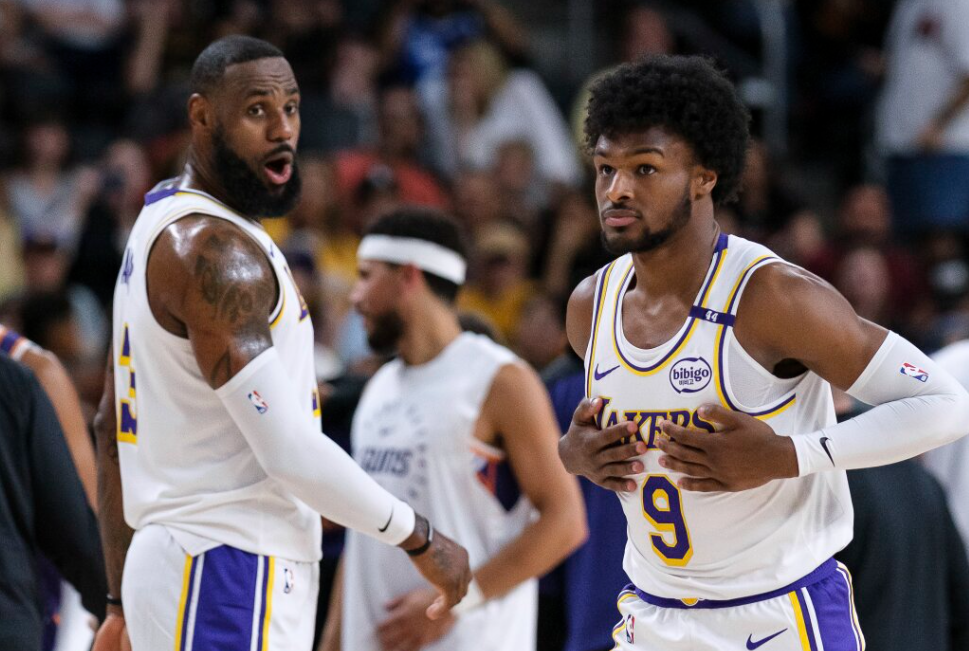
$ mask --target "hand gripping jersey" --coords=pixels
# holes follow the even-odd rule
[[[282,254],[260,225],[235,213],[229,207],[199,190],[182,188],[169,181],[150,192],[128,240],[114,296],[113,355],[120,464],[123,488],[125,520],[136,530],[151,524],[163,524],[187,552],[194,556],[222,544],[255,554],[278,556],[297,561],[311,561],[320,559],[320,516],[266,475],[225,407],[201,373],[188,340],[169,333],[157,323],[149,306],[146,285],[147,258],[157,237],[168,226],[187,215],[202,214],[231,222],[259,245],[272,265],[279,286],[279,300],[269,319],[273,344],[289,371],[294,389],[300,392],[300,402],[319,424],[319,400],[313,365],[313,330],[306,305],[297,289]],[[249,395],[253,410],[266,409],[264,398],[256,394]]]
[[[699,493],[679,489],[675,483],[682,475],[667,470],[657,463],[662,452],[655,446],[659,419],[713,433],[715,427],[697,416],[700,405],[713,402],[761,418],[781,435],[812,431],[836,422],[829,384],[810,371],[791,379],[777,378],[757,363],[740,345],[732,329],[745,284],[761,266],[784,262],[763,246],[732,236],[721,235],[701,288],[685,323],[669,341],[651,350],[638,349],[623,337],[623,297],[634,277],[632,255],[622,256],[597,274],[592,334],[586,355],[587,395],[603,398],[599,427],[633,419],[648,450],[641,458],[645,472],[632,477],[640,486],[636,492],[618,494],[628,522],[624,568],[634,584],[645,592],[693,603],[699,599],[732,599],[770,592],[807,575],[851,541],[853,514],[845,472],[826,472],[795,479],[776,480],[758,488],[739,492]]]
[[[534,511],[529,501],[519,494],[503,452],[478,440],[473,433],[496,373],[515,358],[512,353],[483,336],[464,332],[426,365],[406,366],[399,358],[383,366],[368,384],[355,415],[352,430],[354,458],[379,484],[429,518],[435,528],[467,548],[472,569],[480,567],[523,530]],[[430,588],[403,553],[356,532],[348,530],[344,564],[343,648],[359,651],[380,651],[377,626],[387,617],[387,602],[416,588]],[[525,651],[536,648],[537,584],[535,579],[524,582],[507,594],[461,615],[450,632],[424,651],[450,651],[461,649],[480,651]]]

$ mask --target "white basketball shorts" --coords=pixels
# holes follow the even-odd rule
[[[613,630],[614,651],[724,651],[730,649],[756,651],[864,651],[865,644],[854,609],[850,575],[845,567],[831,559],[807,576],[788,586],[766,594],[726,601],[701,600],[688,602],[652,596],[630,585],[619,594],[618,605],[622,618]]]
[[[127,629],[134,649],[138,651],[311,651],[319,577],[319,564],[294,562],[276,557],[257,555],[223,545],[194,557],[187,554],[163,525],[150,525],[136,532],[128,551],[123,578],[122,593]]]

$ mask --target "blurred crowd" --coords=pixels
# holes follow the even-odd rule
[[[371,373],[377,366],[347,296],[356,274],[355,252],[362,230],[376,216],[402,203],[444,208],[464,223],[471,245],[470,278],[458,302],[470,326],[489,332],[541,371],[567,351],[563,307],[573,286],[609,260],[600,246],[591,167],[583,150],[581,129],[588,84],[597,72],[648,53],[707,54],[730,73],[753,110],[755,141],[751,149],[740,200],[716,215],[724,231],[760,241],[835,285],[865,318],[900,332],[928,352],[969,336],[969,200],[920,215],[900,193],[915,175],[905,165],[933,153],[969,159],[969,140],[948,142],[928,124],[907,125],[910,141],[899,141],[894,115],[902,98],[931,90],[908,88],[898,74],[908,63],[892,42],[893,11],[913,0],[719,0],[556,2],[552,0],[48,0],[0,0],[0,321],[58,356],[72,375],[89,420],[101,394],[113,289],[126,237],[151,186],[180,172],[189,135],[185,118],[189,66],[212,39],[231,33],[253,34],[279,45],[293,66],[302,91],[300,161],[304,197],[292,215],[263,224],[285,252],[313,315],[317,339],[317,373],[324,386]],[[573,51],[576,7],[585,7],[590,51]],[[787,126],[783,142],[766,137],[766,125],[779,116]],[[767,27],[778,19],[783,48]],[[929,38],[941,26],[918,23]]]
[[[58,355],[73,372],[88,407],[96,403],[113,287],[126,235],[151,185],[180,171],[188,133],[184,117],[188,71],[195,56],[211,39],[229,33],[250,33],[279,44],[291,62],[301,86],[303,125],[300,152],[305,197],[292,215],[265,225],[288,254],[316,318],[321,381],[373,367],[361,329],[347,302],[359,232],[377,214],[403,202],[447,209],[461,220],[473,242],[472,277],[461,298],[461,309],[478,317],[539,370],[564,352],[563,303],[573,285],[607,260],[598,243],[596,212],[580,130],[588,83],[545,61],[549,48],[534,48],[528,30],[565,31],[565,11],[550,1],[544,18],[532,7],[528,25],[517,16],[515,3],[490,0],[403,0],[399,1],[273,0],[1,0],[0,13],[0,319]],[[961,222],[904,222],[886,189],[886,156],[880,156],[875,122],[880,87],[889,67],[885,41],[892,4],[870,0],[813,0],[778,4],[786,30],[786,89],[773,88],[790,126],[783,148],[758,139],[751,150],[741,201],[718,214],[723,230],[759,240],[836,285],[865,317],[900,331],[930,350],[969,334],[969,269]],[[776,106],[764,99],[766,57],[761,1],[590,3],[596,46],[574,67],[598,70],[653,52],[704,53],[729,70],[753,108],[756,133]]]

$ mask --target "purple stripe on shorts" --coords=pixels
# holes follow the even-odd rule
[[[193,651],[219,651],[231,649],[249,650],[251,644],[257,572],[259,559],[257,555],[226,546],[220,546],[205,553],[204,566],[200,583],[193,638]]]
[[[827,651],[860,651],[860,644],[853,627],[850,591],[846,578],[840,569],[824,581],[808,586],[806,590],[813,606],[823,647]]]

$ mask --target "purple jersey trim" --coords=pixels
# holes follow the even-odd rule
[[[770,592],[731,600],[710,600],[702,599],[692,606],[685,604],[682,600],[660,597],[646,593],[631,583],[626,589],[633,590],[641,600],[652,605],[666,608],[687,609],[714,609],[735,607],[772,599],[814,584],[827,578],[837,571],[837,565],[835,559],[829,559],[809,574],[791,584]]]
[[[663,357],[653,364],[643,367],[638,366],[623,354],[622,349],[618,344],[619,340],[619,308],[622,301],[625,286],[633,269],[631,265],[619,285],[614,309],[613,334],[618,355],[627,366],[641,373],[650,372],[662,366],[673,355],[679,351],[680,346],[684,340],[691,332],[697,317],[693,315],[692,309],[685,328],[677,341]],[[712,264],[706,280],[698,298],[698,306],[702,306],[717,274],[724,257],[724,252],[728,246],[728,235],[720,234],[714,252],[715,260]]]

